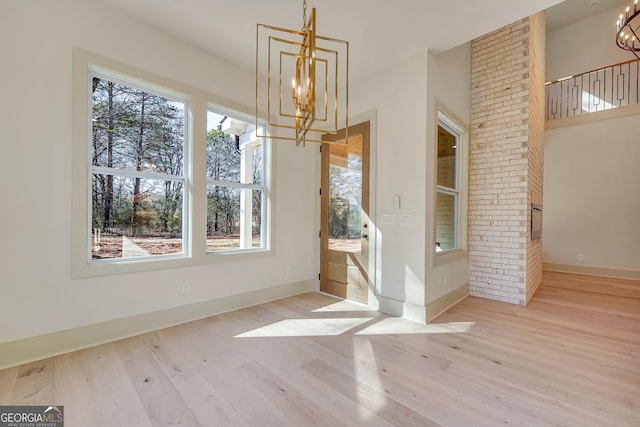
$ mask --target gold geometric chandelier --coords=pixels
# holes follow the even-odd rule
[[[257,136],[275,139],[292,140],[298,145],[303,145],[307,142],[326,142],[321,139],[323,134],[335,134],[340,127],[348,128],[348,93],[349,43],[345,41],[318,35],[316,28],[316,9],[313,8],[307,21],[307,1],[303,0],[303,22],[301,31],[290,30],[258,23],[256,35],[256,128],[265,134]],[[270,130],[270,134],[266,136],[266,129],[259,127],[260,117],[266,117],[266,123]]]
[[[640,60],[639,51],[640,53],[640,8],[638,5],[638,0],[635,0],[632,11],[631,7],[627,7],[625,12],[620,15],[616,25],[617,30],[616,39],[617,46],[622,49],[630,51]]]

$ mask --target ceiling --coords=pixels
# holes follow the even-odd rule
[[[425,50],[442,51],[456,46],[536,12],[560,3],[561,0],[406,0],[308,0],[308,8],[317,7],[317,27],[320,35],[349,41],[351,79],[401,61]],[[254,72],[255,62],[256,24],[260,23],[297,30],[302,26],[302,0],[94,0],[126,13],[227,62]],[[608,10],[624,2],[620,0],[567,0],[554,9],[554,16],[549,16],[550,25],[556,28],[574,19]]]
[[[392,0],[308,0],[308,8],[317,7],[317,20],[318,34],[349,41],[351,80],[362,74],[396,63],[427,49],[439,51],[451,48],[557,3],[562,0]],[[256,24],[260,23],[297,30],[302,26],[302,0],[95,0],[131,15],[224,60],[254,72],[255,64]]]
[[[561,3],[547,10],[546,24],[548,32],[553,31],[575,22],[583,20],[595,15],[616,9],[616,13],[611,13],[612,34],[614,30],[614,24],[619,12],[621,12],[634,1],[630,0],[566,0]]]

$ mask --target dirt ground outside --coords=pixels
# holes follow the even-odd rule
[[[159,237],[127,237],[128,240],[150,255],[161,255],[182,253],[182,240],[179,238],[174,238],[158,236]],[[98,243],[94,241],[92,253],[92,259],[111,259],[123,257],[123,236],[117,235],[102,234]],[[208,236],[207,241],[207,251],[231,250],[240,248],[239,236]],[[253,237],[253,247],[260,247],[260,237]]]

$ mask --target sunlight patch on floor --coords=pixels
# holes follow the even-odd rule
[[[315,313],[328,312],[376,312],[376,310],[364,304],[355,303],[350,301],[340,301],[311,311]]]
[[[333,318],[311,319],[287,319],[259,328],[235,336],[235,338],[258,337],[289,337],[312,336],[335,336],[340,335],[365,323],[372,319],[368,317],[366,318]]]
[[[355,333],[355,335],[378,335],[401,334],[431,334],[454,333],[465,333],[470,331],[475,322],[457,322],[443,323],[423,324],[400,318],[391,317],[382,319],[374,324],[370,325]]]
[[[315,336],[337,336],[357,328],[375,319],[369,317],[359,318],[331,318],[309,319],[286,319],[234,336],[236,338],[261,337],[292,337]],[[378,320],[354,333],[354,335],[429,334],[465,333],[470,331],[475,322],[458,322],[423,324],[400,318],[391,317]]]

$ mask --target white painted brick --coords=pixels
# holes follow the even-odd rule
[[[519,304],[526,302],[529,289],[530,263],[541,263],[541,244],[533,248],[528,240],[529,206],[532,190],[537,200],[542,201],[542,160],[537,158],[542,155],[544,124],[544,111],[540,108],[544,100],[543,88],[537,86],[544,75],[544,63],[533,64],[530,58],[542,58],[538,51],[534,55],[531,50],[543,47],[544,35],[531,36],[533,30],[540,31],[540,18],[536,15],[486,35],[472,43],[471,122],[469,179],[469,287],[472,294]],[[534,258],[540,252],[539,260]]]

